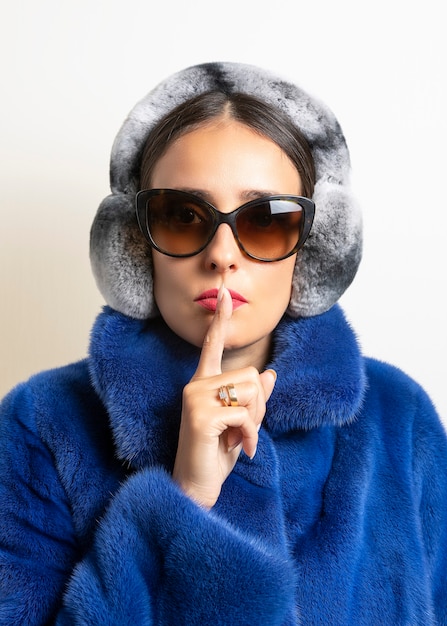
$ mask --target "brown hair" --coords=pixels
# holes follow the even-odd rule
[[[156,124],[147,137],[141,160],[140,177],[140,187],[149,186],[152,172],[157,162],[171,144],[182,135],[199,127],[215,118],[221,117],[225,112],[232,119],[244,124],[275,142],[287,155],[298,170],[303,186],[303,196],[312,197],[315,181],[315,168],[312,153],[305,137],[289,118],[278,109],[252,96],[240,93],[228,94],[218,91],[210,91],[195,97],[178,106]]]

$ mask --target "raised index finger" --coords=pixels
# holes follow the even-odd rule
[[[217,308],[204,340],[198,366],[193,378],[201,378],[213,376],[222,373],[221,366],[222,358],[228,325],[231,318],[233,309],[231,296],[227,288],[223,284],[219,290]]]

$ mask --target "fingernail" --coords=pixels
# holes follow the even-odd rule
[[[275,383],[277,379],[277,374],[275,370],[270,368],[271,369],[265,370],[268,371],[272,374],[274,378]]]
[[[255,456],[257,451],[257,446],[254,451],[252,457],[251,455],[250,460],[253,460]]]

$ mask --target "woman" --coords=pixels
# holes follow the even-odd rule
[[[190,67],[163,82],[133,109],[115,141],[111,162],[112,193],[99,208],[91,233],[91,260],[97,283],[108,305],[95,321],[88,360],[37,376],[12,391],[3,403],[0,436],[1,542],[2,546],[0,624],[229,624],[295,625],[300,624],[447,624],[447,441],[429,398],[417,384],[395,368],[363,357],[336,301],[354,278],[361,255],[361,220],[348,186],[349,158],[343,135],[331,112],[297,88],[253,66],[223,63]]]

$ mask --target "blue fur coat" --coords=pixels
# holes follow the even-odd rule
[[[416,383],[394,367],[363,357],[338,305],[323,315],[298,321],[285,317],[275,334],[272,364],[279,375],[261,431],[257,454],[251,462],[243,453],[210,513],[200,508],[180,491],[170,477],[176,446],[182,389],[196,368],[199,351],[178,339],[159,321],[134,321],[106,307],[94,326],[88,360],[39,375],[12,391],[3,402],[0,425],[0,624],[6,626],[56,624],[133,626],[344,625],[425,626],[447,624],[447,446],[445,433],[427,396]]]

